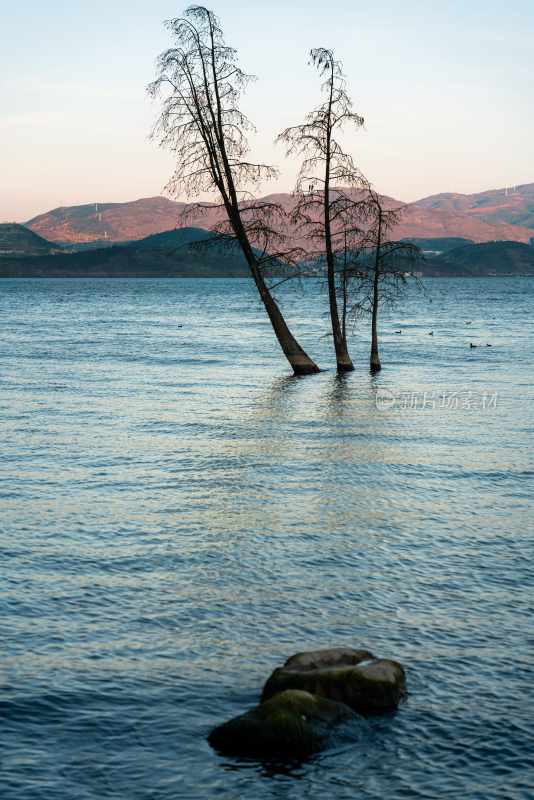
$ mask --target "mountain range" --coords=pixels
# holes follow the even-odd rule
[[[534,230],[534,183],[520,186],[468,195],[448,193],[434,195],[418,201],[415,205],[426,210],[437,210],[444,212],[466,214],[475,219],[479,219],[490,224],[509,224]]]
[[[210,205],[196,222],[202,227],[191,227],[190,207],[162,196],[123,203],[91,204],[59,208],[33,218],[25,226],[12,223],[0,224],[0,277],[237,277],[249,275],[241,250],[233,243],[223,245],[207,230],[222,219],[224,213],[220,206]],[[534,275],[534,246],[534,221],[534,183],[522,186],[471,195],[439,194],[405,205],[390,197],[382,197],[386,208],[404,208],[400,223],[392,233],[393,238],[411,240],[420,247],[426,257],[421,268],[422,274],[466,276],[491,275]],[[295,199],[291,194],[268,195],[264,200],[279,203],[288,213],[294,208]],[[310,252],[309,243],[295,231],[289,231],[293,243]]]
[[[502,189],[469,195],[459,194],[438,194],[407,204],[389,197],[383,197],[388,207],[404,207],[404,212],[397,228],[392,234],[395,238],[442,238],[459,237],[478,242],[504,240],[528,243],[534,236],[534,184],[526,184],[512,189]],[[176,228],[186,227],[192,223],[183,217],[188,205],[161,196],[122,203],[100,203],[58,208],[35,217],[26,223],[26,227],[51,242],[74,246],[84,243],[104,244],[133,241]],[[207,209],[201,220],[194,221],[203,228],[209,228],[222,218],[223,210],[215,205]],[[295,202],[291,195],[282,193],[262,198],[279,202],[289,211]]]
[[[41,246],[44,250],[27,255],[11,250],[0,251],[0,278],[212,278],[249,277],[249,270],[236,240],[222,242],[209,231],[189,227],[176,229],[125,244],[117,244],[99,248],[54,250],[50,243]],[[459,238],[411,239],[421,247],[426,256],[417,268],[421,275],[441,277],[469,277],[523,275],[534,276],[534,247],[515,241],[475,243]],[[36,235],[21,226],[14,226],[22,230],[14,233]],[[277,274],[285,274],[281,264],[277,269]],[[8,227],[0,225],[0,243],[2,239],[2,228]]]

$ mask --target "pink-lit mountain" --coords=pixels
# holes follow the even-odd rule
[[[534,183],[511,189],[504,189],[471,195],[451,194],[438,194],[407,205],[398,228],[394,232],[395,238],[418,238],[461,237],[478,242],[501,240],[528,242],[534,235]],[[58,208],[40,215],[26,223],[31,230],[50,241],[64,243],[94,242],[99,241],[120,242],[138,240],[150,235],[192,224],[183,214],[185,204],[161,196],[122,203],[100,203]],[[215,206],[192,223],[208,229],[221,218],[221,210]],[[289,193],[268,196],[290,210],[294,201]],[[384,197],[387,206],[402,206],[403,202]]]

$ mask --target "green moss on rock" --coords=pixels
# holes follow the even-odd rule
[[[343,704],[299,690],[288,690],[277,694],[253,709],[217,727],[210,733],[208,740],[212,747],[223,753],[233,755],[275,756],[289,758],[300,758],[305,757],[319,750],[334,727],[342,722],[357,718],[353,711]]]

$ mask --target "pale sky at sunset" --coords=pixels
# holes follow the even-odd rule
[[[252,144],[255,156],[279,165],[283,175],[267,191],[291,189],[295,168],[272,142],[281,128],[300,121],[307,110],[318,101],[319,81],[306,59],[309,48],[317,46],[332,47],[343,62],[356,109],[366,118],[366,129],[351,140],[351,149],[358,163],[379,190],[405,201],[443,191],[473,192],[534,181],[534,0],[468,0],[446,0],[438,5],[420,0],[380,0],[370,3],[342,0],[335,3],[270,0],[266,3],[220,0],[209,5],[221,18],[228,42],[239,49],[242,67],[260,77],[249,91],[243,105],[260,132]],[[186,5],[164,0],[84,0],[72,3],[30,0],[23,3],[4,3],[1,16],[0,81],[0,143],[1,165],[0,221],[21,221],[60,205],[129,200],[160,194],[172,167],[172,158],[147,140],[157,109],[145,94],[145,86],[153,78],[156,55],[171,43],[161,21],[180,14]]]

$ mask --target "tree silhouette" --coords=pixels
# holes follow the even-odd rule
[[[371,337],[370,370],[375,373],[381,370],[378,341],[378,315],[380,306],[394,306],[398,301],[409,280],[413,275],[413,269],[422,261],[422,254],[418,247],[407,241],[398,241],[391,239],[391,232],[398,224],[404,208],[386,208],[383,199],[372,187],[368,186],[365,196],[358,208],[358,213],[361,224],[361,234],[355,236],[348,259],[349,267],[344,274],[345,299],[349,297],[344,307],[344,314],[354,316],[369,315],[371,319]]]
[[[314,255],[317,261],[323,261],[326,268],[331,322],[338,371],[352,371],[353,366],[348,350],[345,327],[340,322],[338,302],[339,282],[336,278],[336,264],[345,246],[346,230],[355,224],[355,211],[367,182],[348,153],[344,151],[337,137],[341,129],[349,125],[359,129],[363,124],[363,118],[353,111],[353,104],[347,92],[341,63],[334,58],[333,50],[318,48],[310,51],[311,62],[324,80],[322,91],[325,96],[324,102],[307,115],[304,123],[284,130],[277,139],[286,146],[287,154],[304,156],[297,180],[296,191],[297,202],[293,215],[294,224],[315,248]]]
[[[290,264],[295,260],[293,249],[284,247],[284,237],[275,223],[284,213],[273,204],[255,200],[251,191],[263,181],[276,176],[276,170],[269,165],[254,162],[249,159],[248,135],[254,128],[239,106],[242,93],[254,78],[239,68],[236,50],[226,45],[220,24],[214,13],[202,6],[190,6],[182,16],[167,23],[175,44],[159,56],[156,80],[148,87],[151,95],[161,98],[162,110],[153,132],[160,145],[171,150],[175,158],[175,170],[166,188],[174,194],[183,193],[196,198],[202,193],[217,192],[227,219],[216,227],[222,237],[232,235],[240,245],[278,341],[295,374],[317,373],[319,368],[296,341],[266,283],[263,271],[266,266],[283,261]]]

